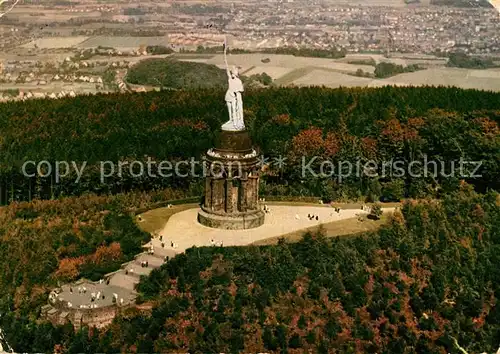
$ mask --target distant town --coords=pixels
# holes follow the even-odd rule
[[[340,71],[355,74],[365,79],[371,75],[365,64],[382,61],[406,65],[414,64],[415,60],[442,67],[446,65],[450,53],[458,53],[482,60],[488,60],[492,68],[500,64],[500,16],[497,10],[476,1],[468,7],[438,6],[431,3],[389,0],[375,0],[360,2],[290,0],[286,1],[149,1],[141,2],[107,1],[105,5],[96,1],[33,1],[22,1],[0,21],[0,101],[33,98],[57,98],[82,94],[130,90],[131,86],[126,83],[127,70],[142,59],[159,55],[168,56],[176,53],[217,54],[227,36],[231,49],[246,52],[268,52],[276,49],[276,54],[287,54],[278,50],[285,48],[304,49],[336,53],[328,57],[349,64],[364,64],[364,66]],[[284,75],[291,73],[286,66],[281,70],[269,68]],[[152,52],[150,48],[164,48],[163,52]],[[500,79],[499,72],[494,70],[493,78]],[[267,72],[274,79],[279,79],[280,75]],[[133,87],[134,90],[145,91],[146,87]],[[191,55],[190,60],[199,60]]]

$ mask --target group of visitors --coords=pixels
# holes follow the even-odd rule
[[[219,247],[223,247],[223,241],[214,241],[214,239],[211,239],[210,243],[212,247],[216,247],[215,246]]]

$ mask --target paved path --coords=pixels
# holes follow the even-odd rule
[[[266,214],[264,224],[258,228],[243,230],[223,230],[206,227],[197,222],[198,208],[189,209],[172,215],[159,235],[163,237],[162,241],[158,238],[154,238],[148,245],[153,245],[155,251],[161,248],[161,243],[165,243],[165,248],[179,253],[193,246],[210,246],[212,238],[216,243],[222,241],[224,246],[241,246],[250,244],[260,240],[271,238],[309,228],[309,227],[355,217],[366,212],[359,209],[348,209],[342,210],[338,214],[331,206],[301,206],[269,205],[271,212]],[[318,215],[319,220],[308,220],[308,214]],[[171,247],[171,242],[178,245],[176,249]],[[383,211],[389,211],[394,208],[384,208]]]

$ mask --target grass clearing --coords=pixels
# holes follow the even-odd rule
[[[326,237],[354,236],[358,234],[376,230],[389,221],[391,212],[387,212],[382,215],[381,219],[375,221],[366,218],[366,216],[360,219],[354,218],[346,219],[323,224],[294,232],[277,237],[262,240],[252,243],[252,245],[260,246],[267,245],[273,245],[278,243],[279,239],[283,238],[288,242],[296,242],[300,241],[305,233],[309,231],[313,232],[322,229],[324,230]]]
[[[200,205],[197,203],[191,203],[189,204],[175,205],[171,208],[165,207],[154,209],[148,211],[140,214],[142,221],[138,221],[138,216],[136,217],[136,221],[139,227],[143,230],[152,234],[159,231],[163,229],[170,217],[176,213],[186,210],[198,207]]]

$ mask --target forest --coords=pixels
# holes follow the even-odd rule
[[[127,75],[127,81],[132,84],[161,86],[166,88],[179,89],[187,89],[206,88],[225,85],[227,80],[226,72],[213,65],[209,65],[201,63],[185,62],[167,58],[168,59],[149,59],[142,61],[130,69]]]
[[[171,260],[138,284],[139,300],[152,306],[152,311],[128,310],[105,330],[85,329],[75,333],[71,326],[55,327],[37,320],[50,290],[60,283],[82,278],[97,279],[131,258],[151,236],[136,225],[134,214],[176,199],[178,203],[198,201],[204,187],[202,178],[138,178],[129,173],[100,180],[99,161],[165,160],[177,161],[200,157],[212,146],[221,123],[227,120],[223,88],[107,95],[3,104],[0,113],[0,199],[3,205],[0,210],[0,326],[17,352],[107,352],[226,352],[459,353],[458,345],[472,352],[495,351],[500,343],[500,308],[496,306],[499,289],[500,188],[500,93],[434,87],[330,89],[317,87],[253,89],[245,91],[245,122],[261,152],[268,158],[287,157],[287,165],[279,167],[271,164],[262,177],[260,196],[314,197],[329,201],[407,201],[383,229],[356,237],[328,239],[320,233],[306,234],[299,243],[235,248],[194,248]],[[447,173],[423,177],[401,176],[351,176],[342,180],[301,176],[296,165],[301,159],[316,156],[333,161],[409,161],[425,158],[443,162]],[[61,179],[37,176],[33,165],[25,171],[35,176],[24,177],[21,165],[30,160],[87,162],[85,173],[77,184],[74,171]],[[452,162],[461,159],[481,162],[480,177],[462,177],[451,174]]]
[[[493,8],[492,4],[487,0],[470,1],[468,0],[431,0],[430,4],[440,6],[447,6],[463,8],[479,7],[488,8]]]
[[[161,45],[154,45],[152,46],[147,46],[146,49],[147,53],[152,54],[150,55],[155,55],[170,54],[174,52],[172,48]]]
[[[487,69],[492,68],[499,67],[499,65],[495,64],[493,60],[489,58],[485,58],[470,56],[465,53],[451,53],[449,56],[449,60],[446,66],[453,67],[472,69]]]
[[[420,70],[424,69],[415,64],[413,64],[406,66],[399,65],[392,63],[386,62],[382,62],[375,65],[375,69],[374,73],[376,78],[385,78],[399,74],[409,72],[414,72]]]
[[[278,169],[274,163],[263,177],[262,194],[274,195],[314,196],[341,201],[360,199],[398,201],[403,198],[437,197],[457,188],[459,179],[450,175],[451,163],[462,159],[481,163],[477,178],[465,178],[479,190],[500,189],[500,141],[498,124],[500,117],[500,93],[432,87],[406,88],[374,88],[332,89],[316,88],[287,88],[249,89],[245,91],[244,112],[246,125],[263,155],[272,163],[274,158],[287,157],[287,164]],[[227,109],[224,102],[224,88],[184,91],[165,91],[136,94],[116,94],[56,100],[40,100],[4,104],[0,113],[0,146],[3,152],[0,158],[0,202],[52,199],[62,196],[78,196],[85,193],[114,194],[140,189],[144,191],[168,188],[203,191],[203,180],[198,177],[183,177],[157,178],[144,174],[141,178],[135,177],[125,168],[121,177],[115,174],[101,182],[99,163],[103,161],[169,161],[199,160],[212,145],[218,129],[227,119]],[[370,177],[353,175],[339,183],[333,178],[302,178],[298,165],[302,157],[319,156],[337,163],[341,161],[372,162],[426,160],[445,165],[446,173],[417,178],[393,175]],[[53,173],[42,178],[31,163],[23,174],[22,167],[26,161],[43,162],[65,161],[86,162],[85,172],[77,184],[74,170],[56,181]]]
[[[234,54],[257,53],[261,53],[283,55],[291,55],[299,57],[307,57],[326,58],[337,59],[344,58],[347,52],[343,49],[339,50],[335,48],[324,49],[301,47],[298,48],[294,47],[262,48],[257,50],[253,50],[238,48],[228,48],[228,53]],[[199,53],[214,54],[221,53],[222,49],[219,47],[213,47],[198,45],[196,50],[192,50],[181,48],[180,53]]]
[[[182,62],[172,57],[167,59],[150,59],[142,61],[131,69],[127,75],[127,81],[132,84],[159,86],[165,89],[171,89],[175,90],[184,89],[200,89],[215,88],[220,89],[227,84],[227,74],[225,70],[213,65],[203,63],[187,62]],[[256,87],[269,86],[274,81],[266,72],[258,74],[254,74],[250,76],[238,75],[247,89]],[[153,54],[164,54],[165,47],[156,46],[154,47],[147,47],[147,51]]]
[[[189,199],[189,192],[185,191],[164,189],[160,191],[126,193],[113,196],[102,196],[90,195],[62,198],[58,200],[23,202],[14,202],[0,209],[0,267],[2,274],[0,281],[2,292],[0,296],[0,314],[7,310],[21,313],[32,319],[36,318],[41,305],[46,303],[48,289],[57,286],[58,282],[63,283],[76,280],[82,277],[96,281],[102,278],[104,274],[119,269],[120,264],[130,260],[142,250],[142,245],[150,240],[151,235],[140,230],[135,223],[134,212],[143,208],[150,208],[173,199],[186,202],[198,201],[199,197]]]
[[[500,195],[495,192],[480,195],[464,182],[458,190],[439,200],[408,200],[383,229],[356,237],[327,239],[320,233],[306,234],[300,242],[292,244],[282,242],[274,246],[191,248],[142,280],[138,287],[142,300],[154,306],[150,312],[132,309],[117,317],[109,327],[101,330],[84,328],[75,334],[70,325],[55,327],[46,323],[37,323],[25,315],[11,311],[15,305],[3,298],[0,325],[6,332],[8,342],[20,352],[107,353],[189,352],[196,353],[218,352],[347,353],[460,353],[459,346],[471,352],[494,352],[500,342],[500,308],[497,304],[500,255]]]

